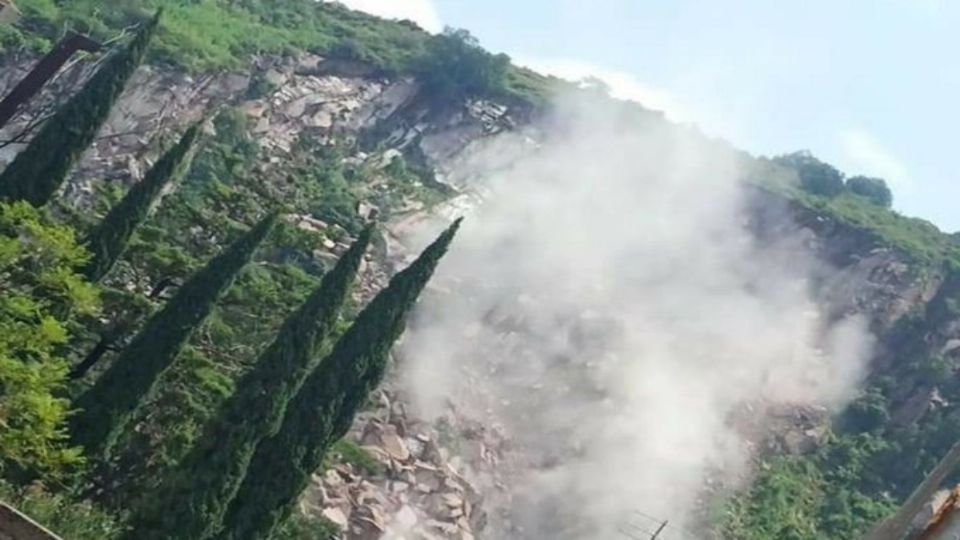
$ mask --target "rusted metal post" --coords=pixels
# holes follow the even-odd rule
[[[0,129],[4,126],[13,118],[20,106],[37,94],[42,88],[63,66],[77,51],[97,52],[102,48],[102,44],[90,38],[70,31],[48,54],[44,56],[27,76],[23,78],[3,100],[0,104]]]

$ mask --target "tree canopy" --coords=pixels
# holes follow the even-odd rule
[[[892,204],[893,198],[891,190],[884,179],[864,176],[854,176],[847,180],[847,189],[851,192],[864,197],[878,205],[885,208],[889,208]]]
[[[478,41],[467,30],[448,28],[442,33],[431,37],[427,45],[427,51],[416,64],[415,70],[428,92],[432,97],[451,101],[494,94],[503,88],[510,62],[509,56],[502,54],[491,54],[481,47]]]
[[[819,195],[830,197],[836,196],[844,192],[844,176],[839,170],[815,157],[808,151],[801,151],[773,158],[775,163],[794,169],[799,177],[801,187],[807,191]]]
[[[39,211],[23,201],[12,205],[0,203],[0,292],[0,375],[0,474],[57,475],[80,462],[80,451],[70,447],[64,430],[70,403],[63,397],[69,366],[61,351],[68,339],[68,327],[74,315],[95,313],[99,306],[96,289],[83,281],[77,270],[89,257],[76,240],[72,228],[53,223]]]

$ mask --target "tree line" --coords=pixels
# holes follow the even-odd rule
[[[200,124],[189,127],[138,182],[91,229],[79,236],[47,211],[77,161],[91,144],[144,57],[160,20],[161,13],[142,24],[128,44],[113,52],[96,73],[51,118],[0,175],[0,286],[4,291],[0,307],[0,423],[14,427],[0,434],[0,475],[23,484],[84,460],[104,463],[123,451],[124,435],[132,429],[138,411],[156,395],[165,375],[181,360],[181,352],[274,229],[281,215],[273,210],[184,281],[160,308],[150,315],[108,366],[72,401],[66,398],[66,378],[72,367],[58,357],[71,345],[70,331],[96,310],[98,286],[124,255],[165,191],[179,182],[189,168],[201,131]],[[385,375],[390,349],[404,330],[406,318],[459,229],[458,219],[366,305],[343,332],[338,325],[364,257],[377,233],[375,224],[367,225],[304,301],[285,321],[214,415],[202,427],[202,434],[158,485],[125,508],[130,517],[123,539],[269,539],[294,511],[296,501],[331,446],[347,432],[355,415]],[[92,365],[72,366],[75,378],[88,374]]]
[[[775,157],[772,162],[793,169],[797,173],[801,188],[807,192],[826,197],[835,197],[845,193],[849,193],[859,196],[872,203],[884,208],[891,208],[893,200],[893,195],[885,179],[858,175],[847,178],[843,173],[827,163],[821,161],[807,151],[800,151]]]

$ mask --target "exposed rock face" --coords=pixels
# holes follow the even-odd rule
[[[299,142],[322,145],[354,140],[385,123],[393,128],[375,142],[383,151],[383,166],[405,152],[442,171],[483,139],[514,125],[507,107],[481,101],[437,112],[418,99],[419,85],[411,79],[385,79],[361,65],[327,60],[311,54],[294,60],[258,59],[249,73],[224,73],[194,78],[177,71],[147,67],[140,70],[112,114],[95,145],[90,149],[64,190],[67,197],[83,204],[92,192],[94,182],[103,180],[130,183],[138,181],[158,152],[157,135],[178,131],[224,106],[237,106],[247,115],[262,149],[264,168],[279,167]],[[341,526],[347,539],[405,538],[471,539],[487,525],[479,490],[463,477],[467,461],[493,460],[491,450],[475,451],[469,458],[457,455],[448,445],[461,442],[458,437],[441,443],[442,433],[406,414],[403,404],[389,389],[381,393],[380,407],[358,419],[352,437],[386,468],[383,476],[373,476],[346,463],[316,475],[314,485],[305,495],[301,506],[306,513],[323,516]],[[52,82],[27,110],[0,132],[0,140],[12,139],[42,118],[92,74],[95,65],[77,63]],[[358,300],[368,300],[387,283],[389,265],[375,264],[368,255],[357,292]],[[35,59],[31,57],[0,57],[0,95],[13,86],[28,70]],[[286,217],[299,228],[323,233],[331,225],[306,214]],[[390,260],[400,265],[413,255],[393,238]],[[335,256],[346,249],[346,243],[327,240],[319,256]],[[22,144],[15,143],[0,151],[0,166],[11,159]],[[266,81],[269,90],[261,96],[250,95],[258,80]],[[370,219],[380,210],[364,202],[359,211]],[[419,206],[406,209],[414,220],[422,218]],[[369,156],[362,153],[348,158],[364,162]],[[461,421],[451,415],[451,426]]]
[[[148,162],[156,157],[156,135],[179,130],[225,105],[239,106],[249,116],[270,164],[279,165],[299,140],[327,145],[335,138],[350,141],[364,135],[370,144],[412,153],[438,169],[445,169],[444,163],[461,157],[465,149],[479,140],[514,126],[508,107],[486,102],[476,102],[434,111],[430,104],[418,99],[420,86],[410,78],[386,79],[352,65],[307,54],[297,59],[260,58],[247,73],[220,73],[194,78],[175,70],[146,67],[140,70],[115,108],[94,147],[86,155],[66,189],[68,197],[82,200],[95,179],[130,183],[139,179]],[[88,77],[96,66],[86,62],[68,68],[16,119],[0,131],[0,141],[11,140],[45,116]],[[0,57],[0,94],[7,92],[28,71],[35,57]],[[13,143],[0,150],[0,165],[8,162],[22,145]],[[251,97],[256,81],[265,81],[269,88],[265,95]],[[374,130],[385,123],[392,129],[381,133]]]
[[[178,71],[148,67],[140,69],[130,83],[124,96],[113,110],[97,141],[74,172],[73,179],[66,187],[66,196],[80,200],[90,191],[92,179],[128,182],[139,180],[157,150],[151,143],[156,135],[171,130],[180,130],[247,88],[250,76],[238,74],[211,75],[195,78]],[[26,109],[0,132],[0,140],[6,141],[14,138],[47,116],[54,108],[83,83],[97,66],[89,63],[79,63],[62,71]],[[0,93],[6,92],[25,74],[35,59],[31,58],[10,57],[0,59]],[[0,152],[0,165],[9,161],[22,145],[13,143]]]
[[[866,316],[877,339],[869,376],[874,378],[897,369],[898,365],[918,355],[943,355],[955,371],[960,365],[960,317],[946,307],[960,290],[957,279],[945,269],[919,263],[903,252],[884,244],[876,235],[783,199],[766,191],[759,190],[754,193],[754,204],[750,207],[751,227],[760,241],[792,237],[826,266],[823,272],[813,271],[818,297],[834,317],[855,313]],[[895,423],[904,426],[920,421],[927,413],[945,404],[936,387],[920,381],[899,380],[890,415]],[[915,328],[924,328],[925,334],[908,339],[910,348],[919,346],[922,350],[908,350],[902,326],[909,323],[915,319]],[[823,417],[824,426],[830,420]]]
[[[810,251],[826,267],[821,271],[814,271],[819,298],[830,305],[830,311],[836,316],[852,313],[859,313],[869,317],[871,329],[882,338],[901,318],[931,301],[946,278],[946,273],[925,274],[915,271],[916,266],[909,256],[886,245],[875,235],[816,212],[763,190],[753,190],[753,203],[749,209],[750,226],[760,241],[772,241],[784,238],[796,238],[800,248]]]
[[[284,157],[302,140],[324,145],[335,139],[358,140],[383,152],[382,165],[401,153],[421,158],[445,181],[462,189],[479,170],[506,166],[518,156],[537,148],[536,134],[528,133],[522,113],[500,104],[480,100],[436,111],[420,99],[418,82],[406,78],[386,79],[364,65],[307,55],[295,60],[259,59],[247,74],[226,73],[194,78],[175,71],[152,68],[141,70],[67,188],[67,196],[83,202],[97,180],[132,182],[138,180],[157,152],[156,133],[177,131],[224,105],[236,105],[248,116],[265,153],[265,167],[282,167]],[[483,535],[498,510],[513,503],[501,481],[510,475],[512,443],[490,419],[466,418],[452,405],[442,422],[427,424],[408,411],[402,394],[390,383],[380,394],[379,405],[359,418],[350,436],[383,466],[383,474],[374,475],[344,463],[317,475],[301,505],[306,513],[323,516],[343,527],[346,539],[435,538],[467,539]],[[876,236],[764,192],[756,192],[745,219],[759,242],[790,238],[824,264],[823,272],[813,271],[818,298],[836,318],[853,313],[865,314],[879,339],[873,373],[883,373],[901,359],[889,337],[905,318],[921,312],[927,349],[960,366],[960,316],[943,307],[960,289],[960,279],[949,278],[946,272],[918,273],[908,256],[882,243]],[[765,404],[752,404],[745,415],[764,419],[762,425],[744,424],[749,439],[760,451],[797,454],[809,453],[823,440],[829,420],[824,410],[803,406],[768,410]],[[77,65],[54,82],[34,107],[0,133],[0,141],[13,137],[84,80],[94,66]],[[943,405],[937,387],[918,381],[904,381],[893,420],[904,425],[918,421],[929,411]],[[411,205],[406,216],[391,223],[387,249],[390,263],[401,264],[412,256],[401,241],[426,215],[420,207]],[[0,94],[13,86],[35,59],[10,57],[0,59]],[[359,295],[367,299],[387,280],[387,267],[370,268]],[[522,329],[523,321],[504,317],[498,321],[506,341]],[[329,225],[309,216],[290,217],[300,228],[322,231]],[[469,192],[443,207],[454,214],[473,203]],[[492,148],[498,160],[473,161],[479,150]],[[270,89],[261,96],[250,93],[255,81],[263,79]],[[0,149],[0,166],[11,158],[17,144]],[[544,469],[566,456],[542,456]],[[323,250],[335,254],[345,246],[332,241]],[[530,399],[556,389],[531,388]],[[584,347],[590,347],[591,331],[583,330]],[[499,525],[498,532],[509,535],[510,523]],[[369,206],[361,209],[368,217],[378,210]],[[369,159],[364,153],[349,159]]]

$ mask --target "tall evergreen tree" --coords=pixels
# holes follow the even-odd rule
[[[75,404],[80,411],[72,418],[71,431],[75,442],[84,447],[89,455],[101,453],[107,456],[138,405],[149,398],[159,377],[166,371],[195,330],[211,312],[218,299],[229,287],[275,224],[277,216],[272,214],[261,221],[187,281],[157,314],[150,318],[142,329],[89,390],[80,396]]]
[[[169,182],[178,180],[189,166],[191,150],[200,132],[200,125],[194,125],[187,130],[176,145],[164,154],[147,173],[142,181],[133,186],[121,201],[113,207],[87,238],[88,248],[92,255],[83,272],[90,281],[99,281],[110,271],[125,249],[136,228],[146,219],[154,202]]]
[[[208,537],[215,532],[243,479],[258,442],[276,433],[288,402],[297,392],[319,358],[320,350],[333,331],[339,314],[369,243],[373,226],[365,230],[301,307],[285,321],[273,343],[261,354],[252,370],[239,381],[236,393],[229,399],[195,446],[160,489],[158,496],[143,506],[133,519],[137,539],[189,540]]]
[[[432,244],[406,269],[395,276],[390,283],[363,311],[309,377],[288,407],[279,431],[259,444],[248,468],[246,476],[229,509],[218,540],[262,540],[269,537],[288,516],[313,473],[320,467],[328,448],[348,431],[357,412],[384,376],[390,350],[405,328],[406,317],[432,275],[437,264],[446,251],[460,224],[459,219]],[[148,535],[137,538],[155,538]]]
[[[45,205],[62,184],[74,164],[94,141],[98,132],[107,119],[111,109],[144,57],[162,14],[159,10],[152,19],[144,23],[126,48],[114,52],[87,83],[48,120],[26,148],[9,164],[0,176],[0,200],[24,200],[35,206]]]

